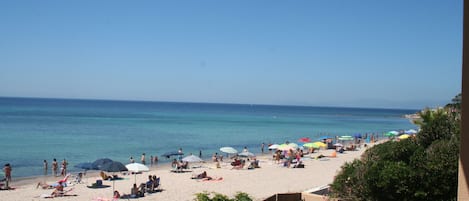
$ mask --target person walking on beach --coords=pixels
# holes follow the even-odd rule
[[[45,160],[43,161],[44,175],[47,175],[48,169],[48,164],[47,160]]]
[[[199,150],[199,158],[202,158],[202,150]]]
[[[144,166],[145,164],[145,153],[142,153],[141,160],[141,162]]]
[[[153,155],[151,155],[150,158],[150,166],[153,166],[154,160]]]
[[[261,145],[261,153],[264,154],[265,143],[263,142]]]
[[[52,172],[55,177],[57,176],[58,164],[55,158],[53,159],[52,168]]]

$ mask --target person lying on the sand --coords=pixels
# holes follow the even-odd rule
[[[198,181],[218,181],[223,180],[223,177],[215,177],[215,178],[208,176],[206,176],[206,177]]]
[[[204,172],[195,176],[192,176],[191,179],[201,179],[209,177],[208,176],[205,170]]]
[[[58,187],[56,186],[60,186],[65,187],[66,185],[66,183],[61,181],[58,181],[58,182],[51,184],[50,185],[46,183],[38,182],[37,186],[35,187],[37,188],[41,187],[43,189],[52,189]]]
[[[101,176],[103,180],[110,180],[121,179],[117,176],[119,175],[111,175],[113,176],[108,175],[102,171],[100,172],[100,176]]]

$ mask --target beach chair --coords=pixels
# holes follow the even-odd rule
[[[152,192],[151,190],[152,193],[158,192],[158,191],[160,188],[160,180],[161,180],[159,176],[158,178],[157,176],[156,181],[153,182],[153,186],[151,187],[152,189],[151,188]]]

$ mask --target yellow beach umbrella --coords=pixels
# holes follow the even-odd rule
[[[327,145],[325,143],[321,142],[317,141],[319,142],[314,142],[313,144],[317,145],[319,147],[326,147]]]
[[[406,139],[410,137],[410,135],[406,134],[404,134],[398,137],[400,139]]]

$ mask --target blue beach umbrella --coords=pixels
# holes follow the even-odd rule
[[[418,132],[414,129],[410,129],[408,130],[407,130],[403,133],[408,134],[415,134]]]
[[[121,162],[113,161],[112,162],[104,164],[100,169],[100,170],[108,172],[117,172],[126,171],[128,170],[125,165],[124,166]]]
[[[316,139],[319,139],[317,140],[331,139],[333,138],[329,136],[322,136]]]
[[[110,159],[108,158],[100,158],[102,159],[98,159],[91,164],[91,169],[96,170],[101,170],[103,166],[109,163],[110,163],[114,162]]]

